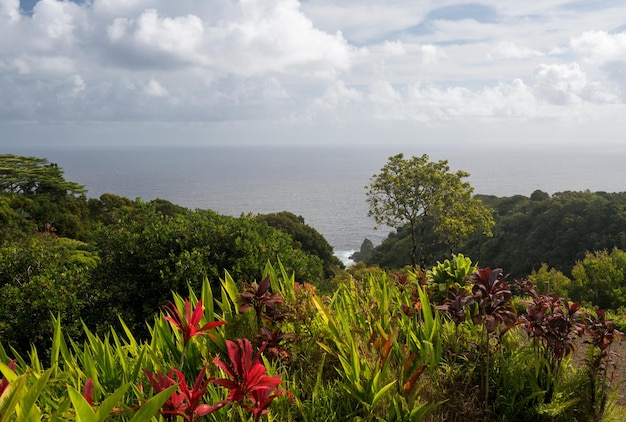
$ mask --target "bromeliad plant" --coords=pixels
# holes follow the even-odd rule
[[[462,254],[453,254],[451,260],[447,259],[442,262],[438,262],[426,275],[427,279],[427,286],[430,291],[431,300],[436,303],[441,304],[445,299],[461,295],[467,292],[466,278],[476,271],[477,267],[472,262],[470,258],[466,257]]]

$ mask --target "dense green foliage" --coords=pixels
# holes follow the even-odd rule
[[[478,233],[472,235],[454,250],[476,259],[483,266],[502,266],[516,278],[526,277],[534,270],[539,270],[544,263],[569,277],[576,262],[585,258],[586,252],[615,248],[626,249],[626,193],[584,192],[560,192],[551,196],[542,191],[536,191],[529,197],[518,195],[510,197],[477,196],[485,205],[493,210],[495,225],[492,230],[493,236],[486,237]],[[395,232],[372,252],[366,262],[370,265],[378,264],[386,268],[398,268],[410,263],[410,234],[407,226]],[[434,265],[436,261],[448,257],[450,253],[444,246],[433,251],[433,258],[427,265]],[[433,228],[427,228],[425,237],[435,236]]]
[[[196,210],[179,212],[169,215],[161,213],[157,204],[151,203],[144,204],[140,203],[131,208],[122,209],[116,214],[117,221],[96,231],[93,242],[103,263],[96,269],[94,277],[99,290],[103,292],[102,305],[107,312],[95,316],[94,324],[100,321],[114,322],[117,314],[122,314],[130,325],[140,332],[145,320],[166,301],[172,291],[182,292],[188,284],[197,288],[204,277],[214,281],[226,270],[239,280],[253,281],[267,262],[277,263],[279,259],[288,270],[301,274],[301,281],[319,282],[323,277],[321,260],[317,257],[292,247],[292,239],[286,234],[246,216],[238,218],[223,216],[211,211]]]
[[[335,273],[336,269],[344,267],[343,263],[333,254],[333,248],[323,236],[313,228],[306,224],[303,217],[299,216],[287,211],[269,214],[262,214],[255,216],[256,220],[263,222],[271,226],[288,234],[294,240],[294,247],[312,255],[316,256],[322,260],[324,264],[325,277],[332,277]]]
[[[493,237],[489,239],[472,239],[462,251],[477,260],[483,265],[498,265],[506,268],[517,277],[525,276],[545,263],[567,274],[578,260],[583,259],[587,251],[610,250],[614,247],[622,249],[626,248],[626,192],[618,193],[592,192],[564,192],[556,193],[550,196],[537,190],[531,197],[518,196],[502,198],[483,198],[483,201],[495,210],[494,217],[497,223],[493,230]]]
[[[577,301],[590,303],[602,309],[626,309],[626,252],[615,248],[610,252],[606,250],[593,252],[588,252],[583,260],[577,262],[572,271],[572,282],[565,287],[567,296]]]
[[[98,291],[93,289],[91,273],[100,264],[97,254],[87,244],[66,238],[58,238],[49,234],[45,234],[16,241],[0,248],[0,295],[2,302],[0,309],[0,341],[19,350],[28,350],[32,342],[38,345],[47,344],[50,339],[50,314],[63,315],[68,333],[75,336],[82,331],[80,319],[96,310],[94,306],[97,300]]]
[[[297,272],[302,282],[321,283],[332,278],[335,259],[328,243],[315,230],[287,214],[276,214],[283,221],[289,221],[289,227],[279,230],[252,216],[229,217],[207,210],[190,210],[160,199],[146,203],[109,194],[87,199],[79,185],[63,180],[61,169],[45,160],[28,157],[0,156],[0,180],[3,184],[0,198],[0,288],[3,304],[0,310],[0,341],[25,351],[31,342],[42,348],[50,341],[49,313],[62,315],[69,333],[81,332],[81,318],[93,329],[105,330],[122,316],[139,337],[147,336],[146,321],[167,301],[171,293],[186,290],[188,284],[196,288],[205,276],[215,284],[226,269],[241,281],[255,281],[267,262],[277,264],[280,260],[287,270]]]
[[[370,184],[367,188],[367,201],[370,207],[369,214],[376,222],[393,228],[406,227],[411,241],[410,259],[412,267],[416,268],[418,257],[421,269],[432,259],[432,250],[439,244],[452,251],[459,243],[473,233],[478,232],[482,234],[489,232],[493,222],[490,211],[481,205],[481,201],[473,197],[473,189],[468,182],[462,180],[470,175],[464,171],[451,172],[447,161],[430,162],[427,155],[405,159],[402,153],[389,158],[379,173],[372,176]],[[426,230],[431,229],[435,235],[426,241]]]

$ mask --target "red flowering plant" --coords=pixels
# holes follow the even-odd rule
[[[2,395],[9,385],[9,381],[5,378],[7,377],[3,377],[0,381],[0,396],[2,396]],[[14,359],[7,365],[10,370],[15,371],[16,367],[16,362],[18,362]]]
[[[1,397],[8,388],[10,384],[8,379],[4,376],[0,380],[0,404],[5,400]],[[15,371],[16,367],[16,362],[18,362],[14,359],[15,360],[10,361],[7,366],[11,371]],[[4,412],[4,409],[0,405],[0,409]],[[2,420],[2,413],[0,413],[0,420]]]
[[[186,347],[190,340],[196,336],[207,335],[212,336],[208,331],[227,323],[223,321],[212,321],[200,326],[204,312],[201,299],[197,302],[192,313],[191,304],[189,299],[185,299],[184,308],[184,316],[180,311],[178,307],[171,301],[165,308],[168,314],[163,317],[166,320],[176,329],[183,333],[183,345],[181,353],[180,369],[182,369]]]
[[[184,375],[180,371],[173,369],[166,375],[158,371],[156,375],[144,368],[144,372],[148,379],[156,395],[174,385],[178,385],[177,389],[171,395],[158,412],[165,417],[174,420],[179,416],[188,422],[192,422],[196,420],[200,417],[205,416],[222,408],[227,403],[222,401],[212,405],[205,404],[201,403],[201,399],[205,394],[210,380],[205,378],[207,368],[203,368],[198,375],[192,388],[187,385]]]
[[[183,316],[177,306],[172,302],[167,306],[165,307],[169,315],[164,316],[165,320],[169,321],[171,325],[183,333],[183,347],[185,347],[191,339],[196,336],[208,334],[208,331],[224,324],[224,321],[215,321],[209,322],[200,327],[199,325],[204,314],[201,300],[198,301],[192,313],[190,300],[185,298],[185,305],[184,303],[185,312]]]
[[[274,398],[286,393],[291,396],[289,392],[277,388],[281,382],[280,375],[272,376],[267,375],[265,366],[259,360],[260,351],[254,354],[251,342],[245,338],[234,341],[227,340],[228,363],[221,360],[216,356],[213,362],[229,377],[211,381],[230,390],[226,400],[239,405],[250,411],[253,415],[256,422],[261,416],[267,413],[267,409]]]
[[[93,407],[94,385],[93,379],[89,377],[86,381],[82,391],[82,395],[88,403],[89,405]]]

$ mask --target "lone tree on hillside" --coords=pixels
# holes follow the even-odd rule
[[[420,267],[424,268],[427,258],[425,251],[425,232],[428,227],[432,227],[434,232],[449,248],[478,230],[489,233],[494,223],[490,210],[483,206],[481,202],[473,197],[473,189],[468,182],[462,180],[470,175],[463,171],[451,172],[447,161],[430,162],[428,155],[406,159],[402,153],[389,158],[387,163],[378,174],[373,175],[367,188],[367,201],[370,207],[368,215],[374,218],[377,225],[385,225],[397,229],[405,226],[410,230],[412,243],[411,264],[413,268],[417,268],[416,257],[418,250],[418,236],[420,240],[419,249]]]

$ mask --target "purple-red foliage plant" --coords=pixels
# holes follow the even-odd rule
[[[622,333],[614,328],[611,321],[606,320],[606,312],[602,310],[596,310],[595,316],[589,313],[585,314],[585,320],[586,324],[585,331],[588,337],[585,341],[590,347],[586,360],[586,365],[588,373],[590,386],[589,389],[588,403],[589,407],[588,412],[593,414],[597,420],[601,420],[605,412],[610,389],[614,378],[614,374],[619,354],[611,349],[611,346],[615,340],[621,340]]]
[[[585,330],[585,322],[578,303],[571,303],[562,297],[538,294],[531,284],[526,284],[524,291],[532,298],[525,312],[520,317],[520,321],[530,336],[538,340],[546,349],[548,353],[547,358],[554,374],[558,373],[562,359],[575,350],[575,339],[582,336]]]
[[[478,308],[478,312],[474,313],[472,318],[475,323],[484,323],[486,329],[488,333],[495,333],[500,326],[502,332],[507,330],[516,324],[517,320],[517,316],[512,306],[512,292],[508,282],[507,277],[500,268],[492,269],[488,267],[483,269],[479,269],[469,276],[469,282],[473,284],[471,291],[472,295],[467,304],[476,304]]]
[[[556,380],[560,377],[561,364],[564,358],[572,353],[576,348],[575,340],[584,334],[586,326],[584,319],[585,314],[580,311],[580,306],[577,302],[571,303],[564,298],[549,294],[541,295],[537,293],[532,283],[527,281],[518,284],[521,291],[530,296],[531,300],[527,305],[526,311],[520,316],[519,321],[525,328],[529,336],[537,342],[535,349],[547,362],[550,369],[549,373],[542,373],[538,375],[538,380],[546,392],[543,400],[547,403],[551,402]]]
[[[268,275],[259,283],[255,282],[249,283],[241,282],[244,289],[239,295],[239,312],[244,313],[252,308],[255,312],[257,327],[259,331],[265,318],[271,323],[282,317],[277,311],[277,306],[285,301],[279,294],[270,292],[270,276]]]
[[[260,348],[269,359],[273,361],[279,361],[283,363],[289,363],[291,356],[289,352],[284,346],[284,342],[295,339],[295,335],[291,333],[283,333],[280,328],[274,328],[272,329],[265,326],[262,326],[259,333],[255,339]]]

